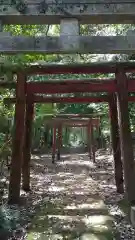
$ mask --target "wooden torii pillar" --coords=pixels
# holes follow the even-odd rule
[[[26,93],[25,95],[26,87],[26,77],[23,72],[19,72],[17,76],[16,96],[15,112],[14,127],[13,145],[12,150],[11,169],[10,173],[9,188],[8,203],[11,204],[18,204],[20,199],[20,191],[21,177],[21,173],[23,157],[23,146],[24,142],[25,122],[25,111]]]
[[[90,160],[91,158],[91,154],[90,141],[91,143],[90,134],[90,124],[88,124],[87,127],[87,147]]]
[[[135,183],[134,158],[133,153],[132,140],[131,136],[129,119],[128,108],[128,86],[127,77],[123,69],[119,68],[116,72],[117,86],[117,93],[118,115],[119,124],[120,132],[121,146],[122,144],[123,161],[124,175],[125,185],[127,198],[130,204],[135,204],[135,189],[134,185]]]
[[[57,146],[57,160],[60,160],[60,152],[62,145],[62,124],[59,124],[58,129],[58,133]]]
[[[52,162],[54,165],[55,161],[56,147],[56,124],[54,124],[53,128],[52,126],[53,130],[52,133],[53,131],[53,138],[52,141],[53,139],[52,146]]]
[[[87,126],[87,140],[88,138],[87,142],[88,146],[88,151],[90,159],[93,159],[93,162],[95,162],[95,147],[93,146],[94,144],[94,137],[93,130],[93,126],[91,121],[90,120]]]
[[[90,131],[91,137],[91,145],[92,155],[93,161],[95,164],[95,146],[94,133],[94,128],[92,123],[91,122],[91,127]]]
[[[30,166],[31,154],[31,150],[32,132],[32,124],[34,112],[34,104],[32,100],[29,96],[27,96],[26,107],[25,127],[24,145],[23,152],[23,157],[22,174],[22,189],[27,192],[30,191]]]
[[[109,110],[110,116],[111,132],[112,148],[113,150],[114,166],[115,179],[117,191],[118,193],[122,193],[124,192],[123,179],[123,166],[121,156],[120,138],[119,133],[118,118],[117,107],[116,96],[115,94],[111,94],[109,97]]]

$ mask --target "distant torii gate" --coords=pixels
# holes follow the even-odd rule
[[[57,149],[58,147],[58,152],[57,157],[59,161],[60,159],[60,150],[62,142],[62,135],[61,137],[62,131],[62,127],[64,126],[77,127],[87,127],[87,133],[88,143],[87,141],[89,155],[90,159],[93,158],[93,162],[95,162],[95,150],[94,145],[93,127],[99,128],[100,123],[100,119],[98,118],[92,119],[94,118],[88,118],[89,115],[81,114],[76,115],[74,114],[59,114],[54,117],[54,118],[47,120],[45,120],[45,123],[53,128],[53,135],[52,154],[52,160],[53,164],[55,160],[56,146],[56,130],[58,127],[58,144]],[[78,118],[79,115],[84,118]]]

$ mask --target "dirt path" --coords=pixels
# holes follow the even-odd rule
[[[127,216],[127,204],[124,199],[124,195],[116,193],[116,190],[114,177],[113,156],[103,150],[96,153],[96,164],[91,163],[86,155],[80,155],[76,154],[62,157],[62,160],[55,165],[51,164],[51,156],[33,156],[31,163],[31,174],[32,192],[27,194],[22,191],[21,193],[22,205],[18,206],[9,206],[6,204],[7,198],[7,194],[4,194],[4,204],[0,206],[0,240],[24,240],[59,240],[64,239],[73,240],[100,240],[113,239],[118,240],[123,239],[127,240],[128,239],[135,240],[135,230],[131,225]],[[112,229],[115,234],[115,239],[112,235]],[[12,235],[14,237],[8,237]]]
[[[93,180],[93,174],[98,168],[88,159],[87,155],[72,155],[63,157],[62,160],[53,165],[51,163],[51,159],[43,156],[39,159],[34,159],[32,163],[32,187],[34,190],[33,196],[38,196],[35,200],[35,206],[39,201],[40,208],[38,209],[30,227],[26,239],[28,240],[37,239],[41,240],[46,239],[57,240],[66,239],[70,240],[75,239],[88,240],[114,240],[112,232],[113,219],[110,216],[106,207],[99,193],[99,179]],[[97,178],[98,174],[96,174]]]

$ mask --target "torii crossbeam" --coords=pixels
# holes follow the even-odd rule
[[[113,23],[134,23],[135,15],[135,5],[134,1],[126,0],[127,1],[121,0],[98,0],[100,1],[92,0],[84,0],[80,2],[76,0],[65,0],[61,1],[45,0],[47,1],[41,0],[22,0],[16,3],[10,0],[4,1],[0,5],[0,19],[6,24],[59,24],[62,17],[63,18],[77,18],[81,24],[97,24],[102,23],[100,24],[106,23],[104,24]]]

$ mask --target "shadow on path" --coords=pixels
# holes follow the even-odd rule
[[[35,157],[32,161],[32,170],[31,174],[32,180],[32,187],[37,198],[41,197],[40,206],[33,219],[26,238],[28,240],[36,239],[43,240],[59,240],[63,239],[99,240],[113,240],[112,228],[113,220],[109,215],[105,205],[100,196],[97,182],[92,179],[91,174],[93,172],[95,176],[104,175],[104,173],[99,171],[93,163],[88,159],[87,155],[72,155],[67,157],[63,157],[62,160],[53,165],[50,158],[47,156]],[[97,180],[101,180],[99,176]]]

